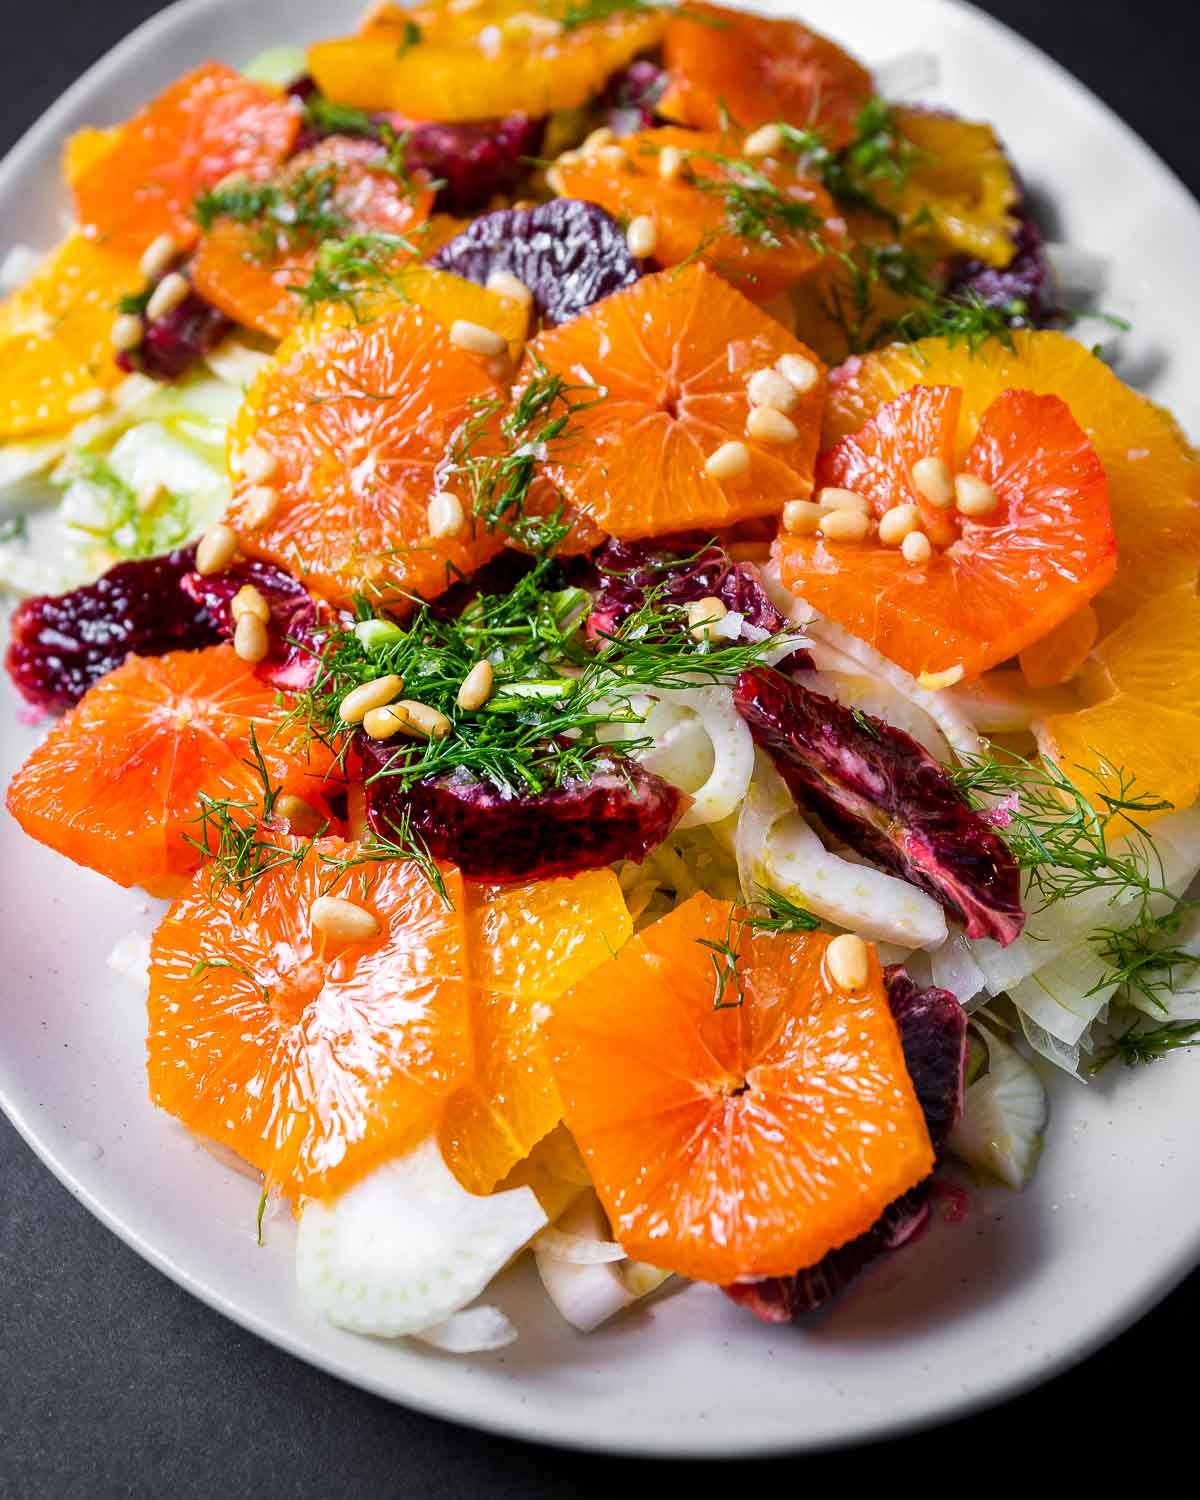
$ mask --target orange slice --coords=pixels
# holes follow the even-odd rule
[[[541,1024],[547,1004],[606,962],[630,937],[633,926],[615,874],[601,869],[572,878],[515,886],[467,887],[467,930],[470,949],[472,1066],[469,1080],[449,1099],[438,1129],[443,1156],[464,1187],[475,1193],[488,1193],[561,1121],[562,1107],[542,1041]]]
[[[123,886],[141,885],[154,894],[173,893],[200,862],[200,854],[186,839],[201,837],[199,796],[258,804],[264,790],[250,763],[252,729],[273,783],[320,806],[329,757],[318,744],[306,750],[281,728],[286,711],[276,690],[261,682],[228,645],[145,658],[132,655],[94,686],[55,726],[14,777],[7,792],[7,807],[29,836]]]
[[[86,171],[112,150],[119,140],[124,128],[118,125],[109,127],[83,127],[70,136],[63,147],[62,160],[63,174],[68,186],[73,188]]]
[[[645,213],[654,220],[657,238],[652,258],[659,266],[674,266],[699,257],[752,300],[764,303],[824,264],[830,248],[841,247],[845,227],[832,200],[820,185],[796,173],[793,161],[747,160],[729,137],[669,127],[642,132],[621,139],[626,161],[617,164],[607,152],[569,153],[555,164],[563,195],[597,203],[619,218],[630,220]],[[668,148],[684,153],[680,173],[665,181],[659,171],[660,154]]]
[[[572,321],[543,333],[529,345],[532,358],[573,385],[596,387],[602,398],[571,416],[571,437],[552,449],[544,471],[576,510],[605,532],[628,539],[723,525],[779,511],[787,500],[809,496],[823,396],[822,366],[809,351],[708,268],[692,265],[643,278],[635,286],[606,298]],[[748,438],[748,380],[758,370],[771,367],[785,354],[811,361],[817,378],[789,413],[795,436],[780,443]],[[745,445],[745,469],[722,478],[705,471],[709,458],[730,441]]]
[[[152,940],[149,1012],[149,1079],[152,1100],[199,1133],[231,1148],[290,1196],[334,1197],[381,1160],[398,1153],[431,1128],[438,1110],[468,1068],[468,1006],[462,882],[453,867],[442,869],[450,906],[408,861],[367,864],[337,879],[336,861],[356,861],[359,846],[325,839],[301,857],[271,867],[245,894],[229,889],[212,896],[207,876],[201,872],[173,906]],[[336,942],[312,922],[313,902],[330,893],[372,914],[379,931],[363,940]],[[302,841],[275,837],[278,847],[303,851]]]
[[[183,77],[132,117],[111,149],[98,155],[73,183],[78,214],[85,235],[110,249],[136,258],[160,234],[170,234],[182,248],[192,244],[198,233],[192,213],[195,198],[233,172],[255,177],[269,176],[287,156],[299,131],[300,115],[279,92],[253,82],[221,64],[209,62]]]
[[[872,952],[866,988],[850,995],[834,987],[823,960],[831,939],[824,934],[764,935],[739,929],[734,909],[701,893],[633,938],[613,961],[583,980],[555,1003],[547,1037],[566,1115],[618,1239],[630,1256],[696,1279],[724,1284],[747,1276],[789,1275],[866,1230],[888,1204],[930,1172],[934,1156]],[[733,944],[739,978],[718,986],[714,967],[728,964],[704,943]]]
[[[856,430],[900,392],[919,384],[952,384],[964,390],[958,443],[964,448],[971,442],[986,407],[1010,387],[1061,396],[1090,440],[1108,476],[1111,507],[1120,560],[1116,578],[1095,603],[1103,631],[1111,630],[1141,605],[1177,583],[1193,579],[1200,564],[1200,461],[1172,416],[1123,384],[1102,361],[1070,337],[1054,332],[1016,332],[1012,337],[1015,353],[993,339],[974,352],[939,338],[886,348],[850,362],[831,379],[825,441],[829,444]]]
[[[671,81],[657,107],[660,114],[681,124],[710,130],[720,128],[726,119],[747,130],[776,120],[819,130],[831,146],[841,146],[854,135],[856,116],[874,93],[870,73],[833,42],[796,21],[778,20],[708,4],[690,3],[668,22],[664,41],[665,65]]]
[[[272,455],[278,464],[271,483],[279,502],[265,523],[255,513],[254,486],[242,479],[228,517],[248,555],[278,562],[332,602],[347,603],[363,593],[379,603],[405,604],[413,592],[432,597],[500,551],[501,539],[467,518],[458,535],[436,538],[430,535],[429,503],[436,489],[434,473],[452,436],[479,403],[498,398],[498,389],[485,359],[456,347],[439,321],[421,307],[401,302],[365,323],[339,317],[300,324],[259,374],[230,430],[231,463],[251,441]]]

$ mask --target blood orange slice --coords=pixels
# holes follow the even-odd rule
[[[271,842],[297,857],[278,861],[244,893],[230,888],[213,894],[203,872],[176,901],[153,939],[150,964],[149,1071],[151,1098],[192,1129],[231,1148],[290,1196],[334,1197],[383,1159],[396,1155],[431,1128],[440,1107],[468,1067],[468,1004],[462,882],[454,869],[441,871],[450,905],[415,866],[402,860],[351,868],[338,879],[339,863],[360,860],[359,846],[329,839],[312,846],[276,835]],[[332,894],[374,919],[374,935],[337,941],[314,921],[314,903]]]
[[[829,936],[765,934],[740,929],[734,908],[700,894],[635,937],[618,955],[555,1002],[547,1036],[565,1112],[620,1243],[629,1255],[697,1279],[726,1284],[743,1277],[790,1274],[865,1231],[891,1201],[923,1178],[933,1167],[933,1153],[873,953],[866,986],[851,994],[837,989],[825,966]],[[726,946],[737,955],[736,973],[730,973]]]
[[[141,885],[154,894],[173,893],[200,862],[200,852],[186,841],[199,837],[200,795],[254,804],[261,801],[263,788],[251,763],[253,730],[272,782],[320,806],[329,756],[318,746],[303,750],[282,726],[286,711],[275,690],[260,681],[227,645],[194,652],[182,651],[152,658],[132,656],[105,677],[58,723],[13,779],[7,793],[7,808],[31,837],[123,886]]]
[[[300,127],[300,116],[283,95],[249,80],[221,64],[210,62],[187,74],[132,117],[111,149],[99,154],[73,184],[79,220],[86,236],[116,252],[136,257],[160,234],[169,234],[183,248],[193,243],[198,232],[192,213],[195,198],[233,172],[261,178],[274,171],[290,151]]]
[[[664,41],[665,61],[670,81],[657,109],[664,117],[700,129],[718,129],[727,118],[747,130],[774,120],[819,130],[831,145],[840,146],[853,137],[856,117],[873,93],[871,75],[836,44],[796,21],[776,20],[708,4],[690,3],[668,22]]]
[[[894,540],[831,541],[822,536],[780,536],[777,546],[783,580],[807,601],[913,674],[973,676],[1013,655],[1065,620],[1109,582],[1117,565],[1105,472],[1089,442],[1060,398],[1008,390],[984,411],[974,441],[959,463],[956,440],[964,393],[952,386],[920,386],[884,406],[865,427],[820,455],[818,482],[867,497],[877,518],[899,504],[914,505],[935,548],[927,563],[909,563]],[[930,457],[984,481],[999,499],[991,513],[973,517],[937,508],[915,487],[913,465]]]
[[[778,511],[785,502],[811,493],[816,437],[823,397],[822,366],[808,350],[704,265],[693,265],[644,278],[633,287],[602,300],[581,316],[534,339],[529,352],[542,368],[577,387],[596,389],[599,398],[572,415],[569,438],[552,449],[544,471],[576,510],[605,532],[624,538],[638,538],[732,523]],[[748,382],[757,370],[772,368],[785,355],[808,363],[811,385],[790,408],[782,442],[748,437]],[[706,467],[719,449],[737,443],[731,471]]]

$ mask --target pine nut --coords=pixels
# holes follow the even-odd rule
[[[448,717],[428,705],[412,700],[402,700],[392,706],[393,710],[405,717],[404,732],[413,736],[436,739],[443,739],[451,732],[453,725]]]
[[[879,539],[884,545],[900,547],[907,536],[918,529],[920,524],[920,512],[917,506],[910,504],[900,504],[887,510],[879,520]]]
[[[310,907],[310,921],[312,926],[327,937],[342,942],[366,941],[380,933],[380,925],[373,913],[356,903],[335,897],[322,896],[314,899]]]
[[[168,234],[164,233],[155,238],[144,252],[139,263],[140,274],[148,281],[157,281],[163,277],[179,253],[179,248],[174,239]]]
[[[242,451],[240,458],[240,470],[243,476],[254,484],[263,484],[273,478],[278,468],[278,461],[272,453],[251,441]]]
[[[187,278],[177,272],[171,272],[160,281],[151,295],[146,307],[146,316],[149,321],[155,321],[164,317],[175,309],[189,295],[191,288]]]
[[[386,740],[407,729],[409,721],[406,712],[391,705],[369,709],[363,716],[362,727],[369,737],[378,741]]]
[[[860,510],[865,514],[870,514],[871,504],[867,497],[848,489],[833,487],[826,487],[817,492],[816,501],[823,510],[832,510],[855,509]]]
[[[252,531],[260,529],[271,521],[279,508],[280,498],[278,491],[272,487],[265,485],[257,485],[246,491],[242,498],[242,521],[246,528]]]
[[[644,259],[652,255],[656,249],[658,238],[657,227],[653,218],[647,215],[639,215],[632,220],[626,232],[626,242],[631,255],[638,259]]]
[[[615,133],[610,127],[604,126],[591,131],[584,139],[579,149],[584,156],[596,154],[603,148],[612,144],[615,140]]]
[[[863,939],[855,934],[842,934],[833,939],[826,950],[825,959],[826,968],[835,985],[845,992],[861,991],[866,988],[870,975],[870,962],[869,951]]]
[[[512,273],[502,269],[495,269],[488,275],[486,288],[496,294],[527,308],[533,304],[533,293],[527,285]]]
[[[917,566],[923,565],[929,562],[932,555],[932,546],[929,538],[922,530],[913,530],[905,536],[901,545],[901,552],[904,560],[910,564]]]
[[[221,572],[232,562],[238,551],[238,536],[228,525],[218,524],[203,535],[197,546],[195,564],[196,572],[202,576],[208,576]]]
[[[387,674],[355,687],[344,696],[339,705],[339,718],[345,723],[360,723],[368,711],[389,704],[403,688],[403,678],[397,674]]]
[[[565,182],[557,167],[547,168],[545,175],[547,184],[553,193],[559,196],[565,196]]]
[[[77,394],[67,402],[67,409],[72,415],[85,416],[92,415],[104,409],[109,404],[109,396],[106,391],[98,387],[93,387]]]
[[[507,345],[503,336],[491,329],[470,321],[460,319],[453,322],[450,332],[451,342],[457,347],[467,352],[487,357],[494,356],[506,351]]]
[[[469,672],[460,686],[456,699],[459,708],[468,712],[476,711],[484,705],[492,696],[494,685],[494,673],[492,665],[487,659],[481,659]]]
[[[792,500],[784,505],[782,516],[784,530],[793,535],[813,535],[818,531],[820,522],[824,512],[819,504],[803,500]]]
[[[685,161],[684,153],[680,148],[673,146],[666,146],[660,150],[658,161],[658,169],[660,178],[665,181],[671,181],[679,176]]]
[[[959,513],[972,518],[989,515],[997,509],[1000,503],[999,497],[991,485],[974,475],[964,472],[956,475],[954,481],[955,499],[956,507]]]
[[[941,691],[954,686],[964,678],[964,666],[960,663],[940,672],[923,672],[919,674],[917,680],[919,686],[928,691]]]
[[[269,640],[266,629],[261,619],[249,612],[244,612],[237,618],[233,643],[235,652],[240,659],[249,663],[257,663],[265,658],[269,650]]]
[[[860,509],[846,509],[826,510],[819,522],[819,530],[823,536],[832,541],[856,542],[865,539],[870,527],[870,520],[867,514]]]
[[[112,347],[119,352],[127,352],[141,345],[144,332],[144,324],[142,318],[136,314],[121,314],[114,320],[110,336]]]
[[[689,632],[697,640],[712,640],[718,638],[714,628],[728,613],[727,607],[720,599],[710,596],[688,604],[686,610]]]
[[[814,389],[820,377],[819,367],[812,360],[800,355],[791,353],[781,356],[776,363],[776,369],[802,396]]]
[[[606,165],[616,170],[622,169],[628,165],[628,157],[626,151],[621,145],[611,144],[599,149],[594,155]]]
[[[428,505],[428,528],[430,537],[434,539],[442,539],[456,536],[461,532],[465,522],[465,515],[462,503],[456,494],[450,491],[441,491],[433,496]]]
[[[799,436],[799,430],[789,417],[775,407],[769,405],[755,406],[749,414],[746,426],[747,434],[760,442],[783,445],[795,442]]]
[[[799,393],[791,383],[776,370],[762,369],[755,372],[748,382],[747,391],[751,405],[757,407],[772,407],[786,414],[794,408],[799,399]]]
[[[325,825],[327,821],[318,810],[302,798],[290,793],[283,793],[276,797],[272,810],[273,815],[287,822],[290,831],[302,837],[312,837],[317,835]]]
[[[913,484],[919,495],[937,509],[947,510],[954,504],[955,494],[954,478],[949,466],[944,460],[936,457],[925,457],[913,464],[911,474]]]
[[[253,584],[246,584],[234,595],[230,605],[231,615],[236,623],[244,614],[252,614],[265,625],[270,622],[270,608],[265,598]]]
[[[777,152],[783,144],[783,132],[778,124],[769,123],[760,127],[747,136],[743,144],[744,155],[751,158],[771,155]]]
[[[746,445],[739,441],[731,441],[723,444],[710,455],[705,464],[705,473],[710,477],[720,482],[740,477],[748,471],[750,464],[750,452]]]
[[[135,507],[139,514],[150,514],[155,510],[167,493],[165,486],[159,480],[151,480],[135,492]]]

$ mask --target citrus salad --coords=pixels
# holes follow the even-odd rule
[[[1200,866],[1200,465],[1173,418],[1119,381],[1066,302],[1083,255],[1044,243],[1019,176],[992,127],[911,100],[935,75],[919,56],[867,67],[803,25],[710,5],[618,0],[439,0],[415,10],[375,4],[354,35],[264,55],[242,70],[204,62],[122,123],[78,131],[63,151],[75,225],[49,254],[11,246],[0,313],[0,583],[17,596],[5,664],[31,715],[58,716],[8,787],[7,808],[28,834],[80,865],[169,902],[147,951],[123,940],[112,962],[147,983],[150,1098],[250,1177],[294,1214],[299,1293],[335,1325],[464,1352],[504,1345],[517,1330],[479,1295],[527,1249],[557,1312],[585,1331],[673,1280],[708,1283],[767,1322],[798,1320],[923,1230],[947,1158],[1019,1189],[1033,1174],[1047,1119],[1044,1073],[1150,1060],[1200,1040],[1200,922],[1187,892]],[[25,523],[35,484],[55,503]]]

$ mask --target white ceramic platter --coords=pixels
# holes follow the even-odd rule
[[[571,1333],[544,1300],[529,1269],[512,1274],[497,1298],[522,1330],[518,1344],[471,1361],[344,1334],[308,1319],[293,1294],[290,1222],[276,1219],[261,1250],[253,1238],[256,1189],[214,1161],[146,1100],[142,1005],[103,962],[116,937],[155,922],[150,905],[26,841],[6,814],[0,814],[0,988],[0,1103],[40,1156],[90,1209],[155,1265],[223,1313],[312,1363],[401,1403],[511,1435],[605,1450],[665,1454],[747,1454],[849,1442],[956,1415],[1050,1376],[1115,1334],[1179,1281],[1200,1256],[1200,1139],[1195,1098],[1200,1059],[1184,1056],[1086,1088],[1055,1082],[1050,1140],[1034,1187],[1022,1197],[974,1191],[963,1223],[944,1222],[807,1327],[767,1330],[713,1291],[692,1286],[587,1339]],[[1056,207],[1059,237],[1111,258],[1110,300],[1137,318],[1132,357],[1148,387],[1195,432],[1200,388],[1200,319],[1192,293],[1200,252],[1200,210],[1170,173],[1117,119],[1054,64],[979,12],[943,0],[805,0],[804,17],[874,64],[916,47],[937,53],[943,76],[933,98],[997,125],[1033,187]],[[60,141],[80,124],[113,122],[208,55],[236,65],[270,44],[309,40],[349,28],[361,0],[185,0],[133,34],[68,92],[0,167],[0,233],[47,246],[58,237],[67,203],[56,171]],[[0,781],[5,782],[36,738],[15,723],[16,699],[6,683],[0,691]],[[759,8],[787,12],[797,0],[759,0]]]

